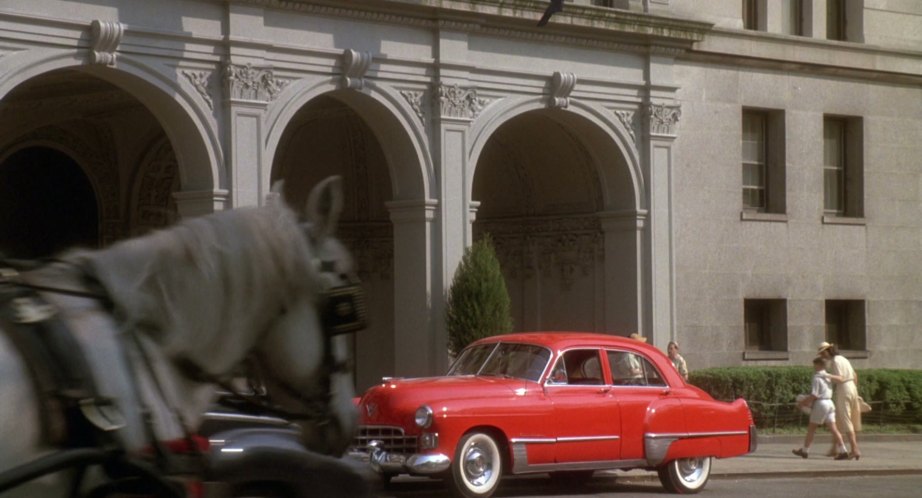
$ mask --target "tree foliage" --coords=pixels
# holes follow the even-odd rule
[[[448,295],[446,316],[450,351],[456,354],[469,344],[478,339],[512,331],[511,303],[491,238],[487,234],[466,250],[456,271]]]

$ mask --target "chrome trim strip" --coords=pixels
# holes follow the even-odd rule
[[[749,431],[719,431],[717,432],[673,433],[649,433],[645,434],[645,438],[654,439],[676,439],[699,438],[708,437],[731,436],[749,435]]]
[[[559,442],[601,441],[608,440],[618,440],[622,438],[618,435],[602,435],[600,436],[576,436],[553,438],[511,438],[509,443],[516,444],[551,444]]]
[[[208,420],[237,422],[254,423],[264,425],[273,425],[284,426],[293,425],[290,421],[277,417],[257,415],[252,415],[240,413],[209,411],[204,414],[203,420]]]
[[[553,438],[511,438],[509,443],[516,444],[552,444],[557,442],[557,440]]]
[[[586,436],[564,437],[557,438],[557,442],[569,442],[592,441],[615,440],[619,440],[621,436],[615,435],[611,435],[609,436]]]

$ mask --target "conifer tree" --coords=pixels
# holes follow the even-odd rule
[[[449,347],[452,354],[456,354],[473,341],[485,337],[506,333],[512,331],[511,303],[491,238],[487,234],[466,250],[456,271],[449,292],[447,306],[447,326],[449,337]]]

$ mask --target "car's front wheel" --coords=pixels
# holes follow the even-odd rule
[[[694,494],[699,492],[705,487],[710,475],[711,457],[701,457],[699,458],[689,458],[674,460],[659,468],[658,473],[661,483],[668,491],[681,494]]]
[[[461,438],[456,450],[454,459],[451,465],[451,475],[455,494],[464,498],[486,498],[491,496],[497,489],[502,473],[502,457],[498,443],[492,436],[484,432],[474,432],[467,434]]]

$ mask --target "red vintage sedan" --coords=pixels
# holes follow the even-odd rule
[[[547,472],[559,479],[588,479],[594,471],[612,469],[656,469],[665,488],[678,493],[695,493],[703,489],[710,475],[711,459],[738,456],[754,451],[757,439],[751,412],[743,399],[730,403],[716,401],[705,392],[684,382],[663,352],[640,341],[604,334],[558,332],[509,334],[480,340],[464,349],[445,377],[388,379],[367,391],[359,401],[360,429],[350,454],[367,460],[386,480],[397,474],[426,475],[448,480],[457,494],[464,497],[489,497],[495,492],[503,475]]]

